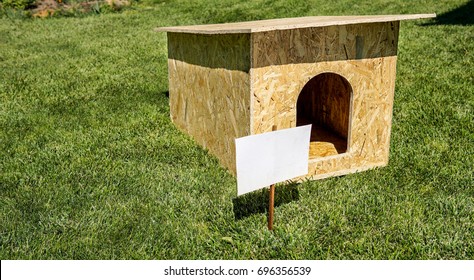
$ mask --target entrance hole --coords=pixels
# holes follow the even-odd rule
[[[345,153],[348,148],[350,105],[352,92],[352,88],[348,81],[340,75],[333,73],[323,73],[314,77],[306,83],[299,95],[297,102],[297,126],[312,124],[310,147],[310,158],[314,158],[323,157]]]

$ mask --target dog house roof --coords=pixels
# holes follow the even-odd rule
[[[155,30],[158,31],[181,33],[212,34],[250,33],[278,30],[282,30],[302,28],[342,25],[366,23],[387,22],[405,20],[409,20],[427,18],[435,18],[436,14],[407,14],[403,15],[377,15],[355,16],[317,16],[293,18],[274,19],[254,21],[241,22],[218,24],[199,25],[187,26],[161,27]]]

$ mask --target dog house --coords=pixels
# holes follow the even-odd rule
[[[394,94],[399,26],[401,20],[428,18],[436,16],[431,14],[412,15],[313,17],[278,19],[236,23],[189,26],[165,27],[156,30],[167,32],[168,44],[169,89],[171,118],[177,127],[189,134],[199,143],[217,157],[222,164],[235,174],[235,138],[271,131],[274,124],[279,130],[312,123],[308,177],[316,179],[355,172],[386,165],[388,161],[392,113]]]

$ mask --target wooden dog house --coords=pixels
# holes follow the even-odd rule
[[[401,20],[428,18],[436,16],[431,14],[412,15],[313,17],[294,18],[235,23],[191,26],[163,27],[156,30],[167,31],[170,108],[172,121],[218,158],[223,165],[235,174],[235,138],[271,131],[274,125],[281,129],[312,123],[308,177],[315,179],[355,172],[386,165],[388,161],[392,113],[394,94],[399,26]]]

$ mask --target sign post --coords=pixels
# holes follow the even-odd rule
[[[308,166],[309,148],[311,125],[306,125],[293,128],[274,131],[266,133],[238,138],[235,141],[236,147],[237,190],[239,195],[243,194],[266,187],[270,185],[268,226],[269,230],[273,230],[274,210],[274,196],[276,183],[302,176],[308,174]],[[274,125],[273,130],[277,130]]]
[[[274,200],[275,184],[273,184],[270,186],[269,199],[269,211],[268,224],[268,228],[269,230],[273,230],[274,211]]]
[[[268,224],[268,228],[269,230],[273,230],[274,211],[274,198],[275,188],[275,184],[271,184],[273,185],[270,185],[269,196],[269,209]],[[277,126],[275,125],[272,126],[272,131],[276,131],[277,130]]]

